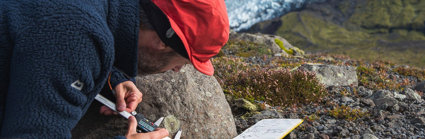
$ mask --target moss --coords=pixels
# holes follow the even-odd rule
[[[353,121],[357,119],[368,117],[371,115],[367,112],[363,112],[359,109],[354,109],[348,106],[341,105],[343,106],[337,106],[333,109],[329,111],[329,115],[335,117],[335,118],[344,119],[348,120]]]
[[[257,111],[258,110],[258,106],[245,99],[241,98],[237,99],[236,98],[235,102],[237,106],[242,108],[251,112]]]
[[[254,42],[239,40],[231,40],[227,42],[227,43],[222,49],[222,51],[231,52],[233,52],[230,54],[234,54],[238,56],[245,57],[259,56],[268,55],[272,55],[272,53],[270,49],[264,44],[261,44]],[[225,55],[220,53],[219,52],[220,56]]]
[[[285,48],[283,42],[280,40],[276,38],[275,41],[276,44],[283,50],[288,54],[290,55],[294,55],[294,50],[293,49],[289,49]]]
[[[316,114],[312,114],[308,116],[305,116],[303,119],[309,122],[312,122],[317,120],[321,118]]]

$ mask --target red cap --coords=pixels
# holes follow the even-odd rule
[[[216,55],[228,40],[229,34],[229,23],[225,4],[223,0],[151,0],[155,5],[160,8],[162,12],[166,15],[174,32],[178,35],[186,49],[189,59],[197,70],[207,75],[213,75],[214,71],[210,58]]]

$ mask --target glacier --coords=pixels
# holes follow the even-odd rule
[[[228,14],[230,24],[230,28],[235,31],[239,31],[248,29],[254,24],[262,21],[269,20],[274,18],[279,17],[291,11],[301,8],[306,4],[317,2],[323,2],[326,0],[225,0],[225,2]]]

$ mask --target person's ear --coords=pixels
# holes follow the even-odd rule
[[[166,44],[161,41],[160,41],[158,46],[157,44],[157,49],[162,50],[164,50],[171,47],[166,46]]]

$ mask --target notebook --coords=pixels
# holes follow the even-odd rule
[[[244,132],[234,138],[235,139],[279,139],[283,138],[287,135],[293,130],[300,125],[303,121],[302,119],[263,119],[244,131]]]

